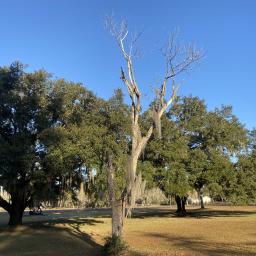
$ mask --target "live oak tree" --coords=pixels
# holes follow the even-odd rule
[[[197,50],[191,45],[184,47],[179,47],[175,42],[176,37],[172,34],[169,38],[167,46],[164,48],[163,52],[166,62],[166,68],[162,83],[156,91],[156,98],[150,109],[151,117],[152,121],[146,131],[142,133],[141,120],[141,92],[136,80],[133,61],[136,54],[136,49],[135,44],[138,38],[138,36],[133,37],[128,48],[127,46],[127,42],[129,35],[128,27],[125,21],[123,21],[119,24],[115,23],[113,17],[108,17],[106,20],[107,27],[117,43],[126,64],[126,73],[122,67],[121,70],[121,78],[127,89],[131,102],[130,114],[131,134],[131,147],[127,156],[126,173],[127,183],[118,201],[118,204],[113,206],[120,209],[119,211],[118,211],[112,207],[112,211],[117,212],[112,221],[122,223],[119,220],[124,218],[124,211],[122,211],[125,207],[125,199],[127,199],[128,204],[127,215],[131,217],[131,210],[135,202],[135,194],[134,192],[138,178],[137,169],[138,160],[141,155],[154,131],[155,130],[158,137],[161,138],[161,118],[163,114],[173,102],[176,97],[178,87],[175,82],[176,76],[183,72],[188,71],[194,63],[200,60],[202,56],[202,52]],[[172,91],[170,97],[166,99],[166,94],[168,82],[172,82]],[[112,231],[113,235],[122,237],[122,225],[120,224],[118,233]],[[110,163],[109,168],[109,172],[111,172],[112,167]],[[112,177],[110,174],[110,180]]]
[[[9,202],[0,197],[0,206],[6,210],[10,214],[9,225],[17,225],[22,223],[22,218],[24,210],[30,203],[37,185],[39,184],[41,179],[44,174],[40,167],[40,145],[39,134],[52,125],[54,113],[51,110],[50,106],[49,95],[51,88],[51,83],[49,79],[49,75],[44,71],[38,71],[31,73],[25,73],[24,67],[21,63],[15,62],[9,67],[4,67],[0,68],[0,185],[10,194],[10,200]]]
[[[33,204],[34,200],[60,200],[66,192],[75,195],[82,179],[82,175],[84,171],[96,165],[96,156],[93,146],[93,138],[98,137],[96,126],[98,109],[94,106],[98,106],[96,97],[81,85],[60,80],[55,81],[44,71],[37,71],[33,73],[26,73],[22,64],[14,63],[9,67],[5,67],[0,69],[0,155],[0,184],[10,195],[9,202],[0,197],[0,204],[10,215],[9,225],[21,225],[24,209]]]
[[[175,122],[171,120],[165,115],[163,115],[162,122],[162,135],[163,139],[157,139],[152,137],[149,142],[147,147],[144,152],[142,159],[147,162],[151,162],[155,170],[153,176],[155,183],[159,188],[163,190],[167,197],[171,197],[175,199],[177,206],[177,214],[184,215],[186,211],[185,208],[186,200],[188,192],[191,188],[189,182],[189,177],[185,165],[189,154],[188,142],[186,136],[183,135],[182,131]]]
[[[42,141],[41,164],[46,173],[50,173],[54,178],[50,188],[53,186],[55,193],[51,193],[62,204],[66,201],[67,197],[71,198],[74,202],[77,200],[76,196],[84,177],[90,175],[97,161],[95,152],[93,146],[93,139],[97,135],[97,113],[98,99],[81,84],[69,82],[61,79],[56,81],[50,95],[52,106],[55,110],[54,125],[43,131],[39,136]]]
[[[217,194],[217,190],[221,191],[221,181],[227,174],[233,172],[233,166],[231,162],[231,157],[236,155],[245,147],[247,138],[246,135],[246,131],[243,126],[233,114],[231,106],[223,106],[222,108],[212,111],[208,111],[204,102],[196,97],[184,97],[179,100],[171,110],[169,117],[175,121],[188,139],[188,143],[190,155],[186,164],[186,169],[189,176],[189,180],[191,185],[198,193],[199,198],[201,202],[201,208],[204,208],[203,195],[205,189],[210,189],[213,194]]]

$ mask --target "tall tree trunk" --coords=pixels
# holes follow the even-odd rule
[[[123,223],[124,219],[125,203],[124,197],[122,194],[120,199],[117,199],[117,197],[115,191],[115,171],[112,160],[112,156],[108,154],[107,159],[108,157],[108,185],[109,199],[111,203],[112,213],[112,236],[120,237],[121,238],[123,234]]]
[[[123,236],[123,229],[124,213],[124,209],[125,209],[124,205],[124,201],[120,199],[121,200],[114,200],[112,203],[112,236],[121,237]]]
[[[200,189],[198,192],[198,196],[200,204],[201,209],[204,209],[205,208],[204,203],[203,197],[203,193]]]

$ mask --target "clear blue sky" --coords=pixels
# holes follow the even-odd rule
[[[139,83],[146,100],[150,98],[150,86],[154,86],[161,79],[163,72],[163,62],[159,50],[167,38],[169,32],[178,27],[181,39],[186,42],[194,42],[198,47],[206,49],[206,56],[201,65],[194,70],[190,75],[182,78],[182,87],[179,94],[187,95],[191,94],[205,99],[210,110],[225,103],[233,105],[234,112],[249,129],[256,125],[256,30],[256,1],[252,0],[156,0],[67,0],[2,0],[0,7],[1,40],[0,45],[0,65],[7,65],[15,60],[19,60],[29,65],[29,70],[43,68],[52,73],[57,77],[63,77],[69,80],[81,82],[99,96],[106,98],[110,96],[115,88],[123,86],[119,78],[120,67],[123,63],[121,56],[113,40],[104,27],[104,18],[106,14],[114,13],[118,18],[124,17],[128,20],[131,30],[144,31],[139,43],[144,56],[135,63]]]

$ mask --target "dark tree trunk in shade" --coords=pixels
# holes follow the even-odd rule
[[[186,202],[187,198],[185,197],[181,197],[177,195],[176,194],[175,199],[177,207],[176,213],[179,215],[183,216],[186,215],[186,208],[185,210]]]
[[[25,208],[24,204],[20,202],[15,200],[11,205],[9,211],[8,210],[9,216],[9,220],[8,225],[14,226],[21,225],[22,225],[22,221],[23,215]]]

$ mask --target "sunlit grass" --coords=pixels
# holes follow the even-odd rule
[[[184,218],[177,217],[173,214],[174,210],[167,207],[160,207],[137,210],[133,218],[125,220],[125,239],[130,247],[130,251],[127,255],[178,255],[182,256],[191,255],[256,255],[256,207],[211,207],[203,211],[194,209],[190,210],[188,216]],[[55,212],[49,213],[42,218],[34,219],[27,217],[25,220],[25,225],[14,230],[2,227],[0,235],[0,255],[21,255],[19,256],[32,255],[101,255],[102,246],[104,242],[104,238],[110,234],[111,230],[111,221],[108,210],[101,211],[71,211]],[[58,219],[53,218],[57,214]]]

